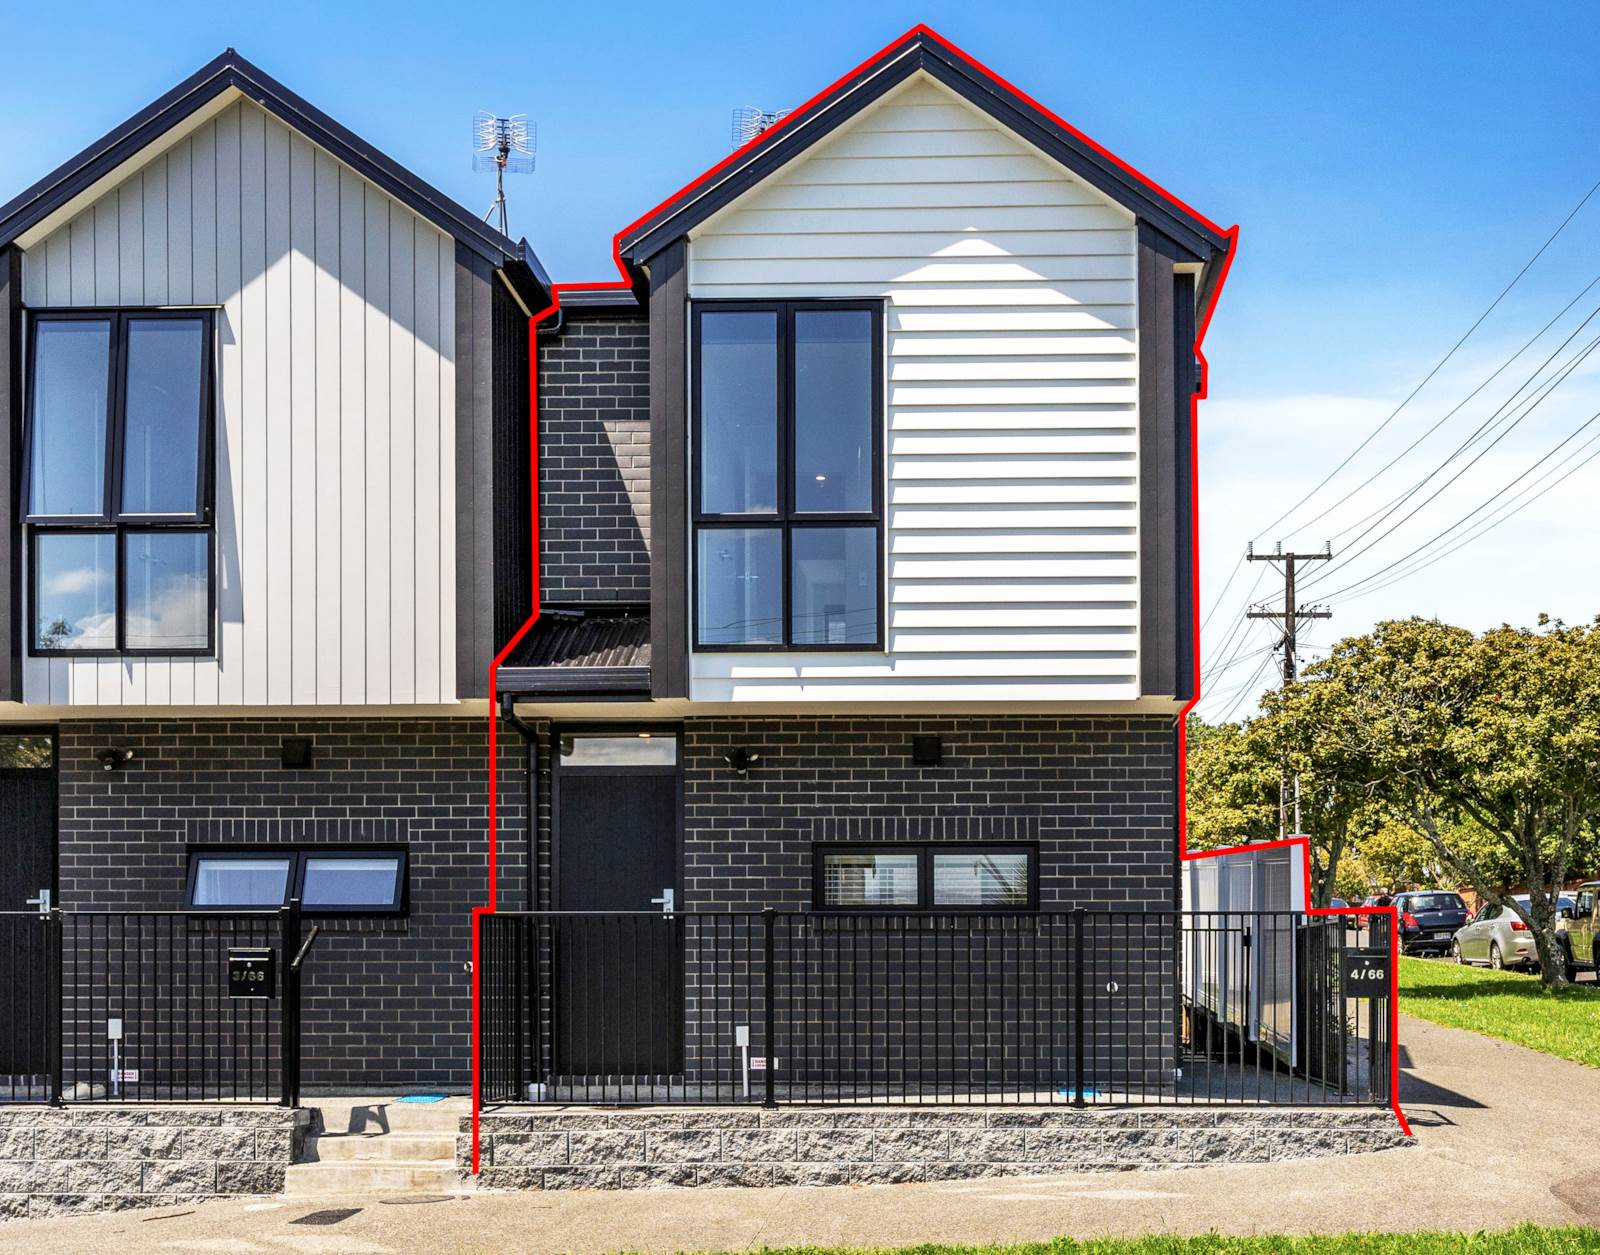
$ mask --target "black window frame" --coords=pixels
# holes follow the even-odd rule
[[[690,312],[690,521],[691,604],[693,651],[703,653],[884,652],[886,648],[885,441],[885,307],[882,298],[770,300],[714,299],[692,301]],[[872,501],[870,511],[804,512],[795,509],[795,443],[794,328],[796,312],[862,311],[871,315],[871,405]],[[702,507],[703,434],[701,340],[702,318],[707,313],[765,312],[777,314],[777,509],[770,513],[707,512]],[[843,643],[794,643],[792,534],[795,530],[872,527],[876,541],[875,583],[876,631],[874,640]],[[700,618],[700,535],[704,530],[775,529],[780,535],[782,641],[769,643],[702,642]]]
[[[938,841],[930,842],[881,841],[875,842],[814,843],[813,848],[812,889],[812,908],[815,913],[868,915],[949,914],[1036,914],[1040,909],[1039,882],[1039,846],[1037,842],[1017,841]],[[1026,855],[1028,862],[1028,898],[1025,904],[992,906],[969,904],[938,905],[933,900],[933,867],[935,854],[970,854],[984,852]],[[848,905],[832,904],[826,901],[825,866],[827,856],[861,854],[871,855],[915,853],[918,857],[918,902],[914,905]]]
[[[19,522],[28,529],[29,596],[27,647],[30,657],[209,657],[216,651],[217,569],[215,490],[216,402],[215,386],[216,322],[214,307],[93,307],[45,308],[29,311],[27,369],[25,381]],[[140,321],[170,321],[192,319],[201,322],[202,341],[197,460],[197,509],[190,513],[124,513],[121,509],[126,423],[129,326]],[[32,512],[35,378],[39,329],[44,324],[73,321],[110,322],[107,394],[105,478],[100,515],[54,515]],[[186,648],[129,647],[126,643],[127,582],[126,559],[127,537],[155,533],[205,534],[206,538],[207,607],[205,645]],[[112,646],[93,648],[53,648],[41,645],[38,638],[39,537],[62,534],[102,534],[114,537],[115,638]]]
[[[401,845],[272,845],[251,846],[192,846],[188,848],[183,902],[185,911],[223,914],[280,909],[294,899],[303,900],[307,860],[313,858],[358,858],[381,856],[399,858],[398,893],[395,901],[387,905],[302,906],[302,914],[324,918],[363,916],[401,917],[409,915],[409,847]],[[290,864],[283,901],[273,906],[195,905],[194,898],[197,875],[201,859],[257,859],[261,858],[288,859]]]

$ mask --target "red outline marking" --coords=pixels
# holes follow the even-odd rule
[[[1389,1105],[1406,1137],[1413,1132],[1399,1102],[1398,963],[1398,921],[1396,908],[1311,908],[1310,843],[1307,837],[1294,837],[1251,845],[1190,852],[1188,848],[1186,797],[1187,761],[1186,720],[1200,699],[1201,652],[1200,629],[1199,495],[1198,406],[1209,394],[1209,364],[1201,347],[1234,259],[1239,230],[1236,225],[1224,233],[1229,241],[1211,298],[1197,330],[1193,348],[1201,368],[1200,387],[1191,399],[1190,432],[1191,454],[1191,563],[1195,593],[1191,606],[1195,695],[1181,709],[1178,726],[1180,777],[1178,799],[1180,862],[1251,850],[1301,846],[1306,912],[1312,915],[1331,916],[1388,914],[1391,920],[1390,937],[1391,995],[1389,1001],[1391,1060]]]
[[[1191,471],[1194,669],[1196,694],[1181,710],[1178,723],[1180,787],[1178,797],[1180,861],[1215,856],[1242,848],[1260,849],[1283,845],[1303,845],[1309,903],[1309,842],[1306,838],[1193,853],[1188,852],[1184,785],[1187,771],[1186,719],[1200,698],[1198,439],[1198,403],[1208,395],[1209,366],[1201,347],[1233,262],[1239,231],[1238,225],[1224,229],[926,25],[919,23],[808,99],[797,108],[614,234],[611,257],[620,277],[616,280],[554,284],[551,304],[531,316],[529,324],[533,612],[496,656],[489,667],[488,905],[472,909],[472,1172],[479,1172],[479,1125],[481,1089],[478,1039],[479,1002],[478,989],[480,916],[495,912],[497,764],[496,760],[497,702],[495,677],[498,666],[534,625],[539,615],[537,325],[559,310],[562,292],[631,290],[633,285],[621,256],[621,238],[805,116],[819,101],[914,37],[922,34],[1065,130],[1091,150],[1228,240],[1218,276],[1195,336],[1194,350],[1201,369],[1199,389],[1190,400]],[[1391,1107],[1407,1137],[1412,1132],[1398,1101],[1398,999],[1397,928],[1391,928]],[[1375,914],[1378,908],[1307,908],[1311,914]]]

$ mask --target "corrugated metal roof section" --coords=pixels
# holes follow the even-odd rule
[[[504,665],[515,668],[567,668],[648,667],[650,662],[650,621],[647,607],[619,606],[588,610],[546,609]]]

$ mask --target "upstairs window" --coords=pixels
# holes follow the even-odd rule
[[[882,649],[882,307],[880,302],[750,302],[697,304],[693,319],[695,647],[712,650]]]
[[[212,413],[212,317],[209,311],[49,311],[33,316],[27,401],[25,514],[31,538],[31,651],[40,654],[204,654],[213,646]]]

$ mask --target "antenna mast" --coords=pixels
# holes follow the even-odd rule
[[[496,196],[485,216],[485,222],[497,222],[501,234],[509,234],[506,198],[504,191],[504,175],[508,172],[517,173],[533,171],[535,161],[535,129],[524,114],[501,116],[488,111],[478,111],[473,120],[474,169],[480,171],[494,170],[496,177]]]
[[[733,108],[731,134],[732,146],[737,149],[752,140],[785,116],[791,110],[766,111],[753,106]]]

